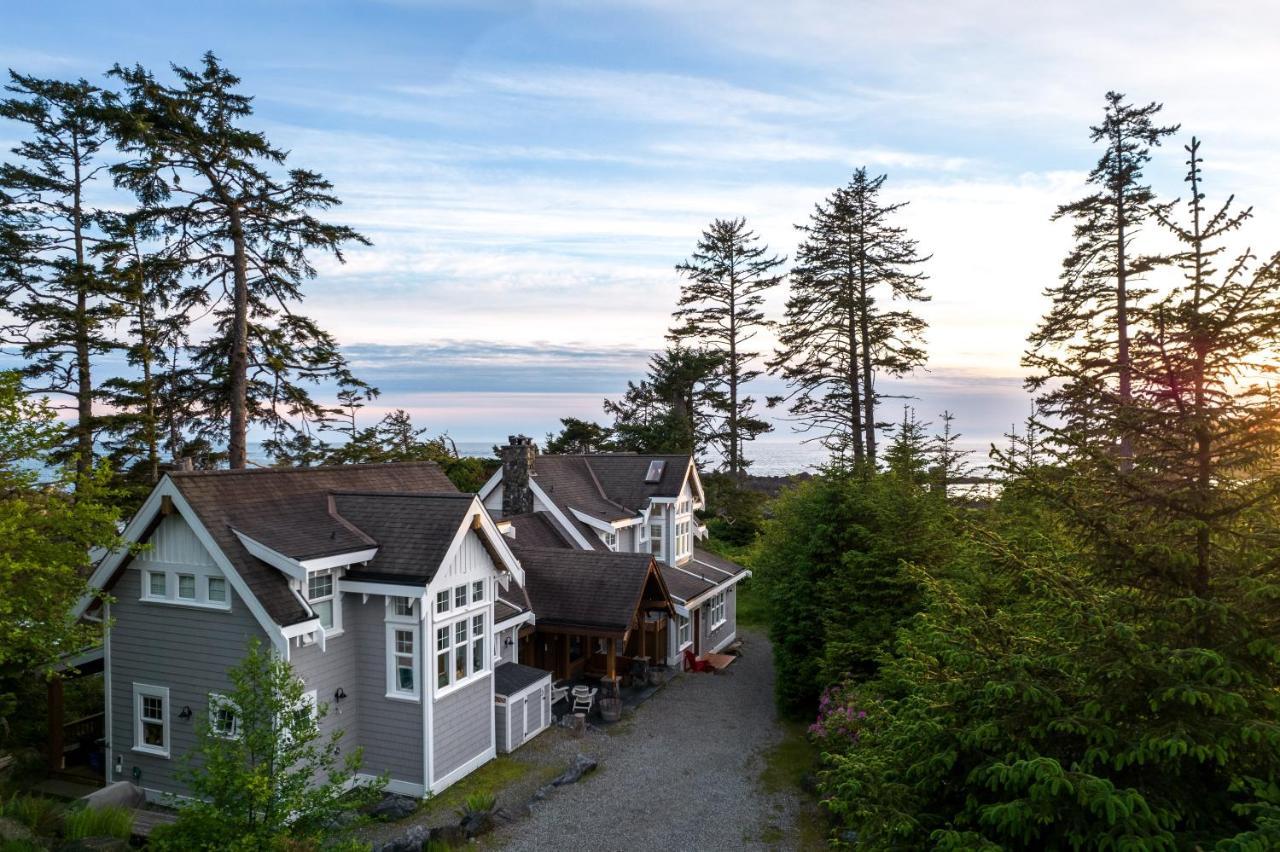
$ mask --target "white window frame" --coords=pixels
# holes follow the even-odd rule
[[[215,566],[185,565],[166,565],[144,562],[140,566],[140,601],[148,603],[158,603],[182,607],[189,607],[227,611],[231,609],[231,590],[225,576]],[[208,594],[209,580],[223,580],[224,599],[220,601],[210,599]],[[194,597],[179,597],[182,577],[192,577]],[[164,578],[164,595],[152,594],[152,578]]]
[[[618,549],[618,534],[616,530],[606,532],[601,530],[597,533],[608,550],[616,552]]]
[[[208,707],[210,732],[212,736],[222,739],[235,740],[240,738],[240,711],[236,704],[227,696],[217,693],[210,693]],[[230,731],[221,729],[218,720],[218,712],[228,708],[232,716],[232,722]]]
[[[665,562],[665,527],[666,525],[664,520],[655,521],[651,520],[648,525],[649,529],[649,551],[654,558],[660,562]],[[653,535],[656,529],[658,536]]]
[[[432,686],[436,699],[471,684],[486,675],[493,667],[493,659],[484,650],[485,643],[494,641],[490,634],[492,628],[491,619],[487,609],[473,609],[447,621],[433,622],[432,642],[433,646]],[[459,651],[463,652],[465,673],[461,678],[457,676],[457,655]],[[440,659],[444,657],[447,682],[443,686],[440,681]],[[464,626],[466,638],[459,642],[458,626]],[[480,646],[480,668],[475,667],[477,646]],[[477,619],[481,620],[481,629],[476,633],[475,624]]]
[[[171,708],[168,688],[134,682],[133,686],[134,722],[134,740],[133,751],[161,757],[168,759],[170,755],[171,738],[170,729]],[[143,699],[148,697],[161,699],[161,717],[158,723],[162,725],[163,747],[146,744],[144,734]],[[152,724],[157,723],[153,718],[146,721]]]
[[[677,643],[678,649],[682,650],[692,645],[692,618],[685,616],[677,615]]]
[[[466,583],[453,587],[453,608],[455,611],[464,609],[470,604],[469,595],[469,587]]]
[[[452,607],[452,589],[444,589],[437,592],[435,610],[436,614],[441,614],[448,613]]]
[[[229,586],[225,577],[206,576],[204,586],[205,599],[211,605],[220,605],[225,603],[229,603]],[[221,599],[215,599],[211,594],[211,589],[214,583],[221,583]]]
[[[677,560],[691,556],[692,552],[692,518],[687,518],[683,520],[677,520],[675,526],[675,554]]]
[[[471,583],[471,604],[483,603],[487,598],[486,580],[478,580]]]
[[[421,648],[421,632],[420,625],[417,621],[388,620],[385,625],[386,633],[386,670],[387,684],[386,698],[391,699],[416,702],[420,700],[422,683]],[[404,690],[400,687],[399,674],[401,658],[410,657],[413,677],[413,690]],[[401,653],[398,648],[398,633],[408,633],[412,638],[412,649],[410,654]]]
[[[342,596],[338,589],[339,581],[338,570],[326,568],[308,572],[306,580],[302,584],[302,594],[315,611],[314,604],[329,602],[331,614],[331,625],[324,628],[326,637],[337,636],[343,632],[342,611],[341,602]],[[329,590],[328,594],[312,597],[311,590],[311,581],[323,577],[329,577]]]
[[[708,619],[711,625],[707,628],[708,632],[714,631],[725,624],[726,620],[725,611],[725,603],[726,593],[723,591],[708,599],[706,603]]]

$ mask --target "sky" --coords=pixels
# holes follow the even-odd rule
[[[1087,137],[1109,88],[1165,104],[1164,119],[1183,128],[1148,171],[1158,191],[1170,199],[1181,192],[1182,144],[1194,133],[1202,139],[1210,197],[1236,193],[1256,210],[1248,234],[1272,252],[1280,216],[1280,53],[1275,48],[1280,6],[1272,3],[1100,2],[792,2],[636,0],[632,2],[302,2],[135,3],[112,0],[39,4],[4,0],[0,20],[0,65],[28,74],[96,79],[113,63],[145,65],[162,76],[170,62],[191,65],[212,49],[255,95],[253,122],[298,165],[324,173],[344,203],[329,216],[362,232],[374,245],[350,251],[345,265],[324,261],[303,308],[337,336],[361,376],[381,389],[380,408],[408,408],[420,423],[465,441],[490,441],[517,431],[541,437],[565,415],[601,419],[601,398],[619,395],[663,342],[681,282],[674,270],[712,218],[742,216],[778,254],[794,255],[797,224],[859,165],[887,175],[886,200],[910,202],[900,217],[929,260],[928,368],[880,387],[916,407],[924,421],[949,408],[974,447],[994,441],[1029,412],[1018,361],[1070,244],[1069,225],[1049,221],[1056,206],[1080,196],[1097,152]],[[773,411],[776,431],[763,440],[796,442],[785,416]],[[11,148],[17,129],[0,121],[0,146]],[[785,289],[769,297],[768,313],[780,318]],[[767,377],[754,388],[761,398],[780,389]]]

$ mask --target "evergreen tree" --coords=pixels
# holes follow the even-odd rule
[[[943,427],[941,433],[935,436],[930,451],[932,466],[932,486],[945,499],[949,497],[949,487],[959,480],[972,474],[973,470],[967,458],[972,455],[972,450],[962,450],[957,447],[962,434],[954,431],[953,425],[955,418],[952,412],[944,411],[941,416]]]
[[[368,242],[352,229],[323,222],[313,213],[339,204],[330,183],[314,172],[292,167],[281,177],[287,153],[271,145],[263,134],[240,126],[252,113],[251,98],[236,91],[240,81],[209,52],[197,70],[174,66],[177,85],[163,85],[142,67],[114,67],[110,73],[124,83],[124,96],[113,98],[116,129],[122,148],[134,158],[112,169],[119,184],[136,192],[149,216],[162,228],[190,278],[202,288],[202,302],[217,320],[214,335],[196,345],[191,354],[198,377],[199,416],[188,425],[198,438],[228,440],[231,468],[246,466],[248,422],[264,422],[279,439],[325,419],[329,410],[314,401],[304,385],[325,380],[358,385],[331,335],[294,310],[306,280],[316,275],[311,259],[317,251],[343,260],[343,246]]]
[[[685,279],[669,336],[677,342],[687,342],[719,356],[725,393],[723,416],[726,421],[716,447],[730,476],[740,478],[750,463],[743,455],[743,445],[771,428],[767,422],[753,415],[755,399],[745,394],[745,386],[761,374],[749,364],[760,355],[747,347],[758,331],[768,325],[761,309],[765,293],[783,279],[776,271],[786,259],[770,253],[743,218],[729,220],[717,219],[704,231],[692,256],[675,267]]]
[[[613,418],[613,442],[619,450],[641,453],[687,453],[701,458],[708,446],[714,445],[722,439],[714,412],[723,405],[724,397],[717,378],[722,366],[720,355],[706,350],[684,348],[678,345],[651,357],[647,378],[638,383],[629,382],[626,392],[619,401],[604,400],[604,411]]]
[[[930,424],[921,422],[917,419],[915,411],[912,407],[904,405],[902,420],[894,429],[885,452],[885,462],[887,471],[913,484],[924,485],[927,479],[930,456],[930,440],[927,433]]]
[[[1132,436],[1115,428],[1116,412],[1129,405],[1132,399],[1131,328],[1141,321],[1142,304],[1151,291],[1137,285],[1144,274],[1162,262],[1160,257],[1135,254],[1132,243],[1150,215],[1155,194],[1142,178],[1153,149],[1178,128],[1154,123],[1163,105],[1152,103],[1139,107],[1125,102],[1123,93],[1107,92],[1103,122],[1091,128],[1091,140],[1106,147],[1087,179],[1095,191],[1076,201],[1059,207],[1053,218],[1072,220],[1075,245],[1064,260],[1059,284],[1044,291],[1051,300],[1050,310],[1030,339],[1024,365],[1035,371],[1027,385],[1042,394],[1038,402],[1043,416],[1055,419],[1101,443],[1119,442],[1118,452],[1123,468],[1133,459]]]
[[[917,243],[893,219],[907,203],[887,204],[879,196],[886,176],[870,177],[865,168],[858,168],[847,186],[839,188],[824,202],[817,204],[808,224],[796,227],[806,236],[799,247],[779,339],[780,346],[769,366],[787,382],[787,394],[770,399],[771,406],[785,402],[803,432],[814,432],[838,464],[876,465],[876,409],[880,397],[875,384],[878,375],[900,376],[925,363],[925,354],[921,342],[925,324],[905,303],[928,301],[919,267],[930,258],[919,254]]]
[[[612,448],[611,440],[612,430],[605,426],[593,422],[571,417],[561,418],[562,430],[558,435],[548,433],[543,450],[547,454],[586,454],[602,452]]]
[[[110,284],[97,274],[90,253],[101,235],[97,227],[99,212],[85,199],[105,166],[97,157],[106,140],[100,90],[83,79],[70,83],[10,73],[9,96],[0,101],[0,116],[24,126],[31,135],[12,150],[15,160],[0,165],[0,306],[7,315],[0,330],[4,343],[19,345],[27,364],[24,370],[29,391],[70,397],[75,416],[69,428],[69,453],[74,455],[78,482],[90,476],[94,460],[93,360],[112,347],[107,332],[115,316],[114,306],[107,298]]]

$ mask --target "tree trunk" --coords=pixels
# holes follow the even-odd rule
[[[1123,186],[1119,186],[1116,193],[1117,231],[1116,255],[1117,259],[1117,359],[1119,394],[1119,403],[1122,425],[1131,404],[1131,369],[1129,347],[1127,303],[1127,269],[1125,201]],[[1125,425],[1120,436],[1120,466],[1122,471],[1127,473],[1133,466],[1133,441],[1128,429]],[[1123,139],[1123,133],[1118,130],[1115,145],[1118,159]],[[1116,169],[1121,168],[1121,163],[1117,162]]]
[[[244,229],[240,209],[233,204],[229,207],[234,263],[233,319],[231,333],[229,405],[229,465],[233,470],[247,467],[247,439],[248,297],[247,264]]]
[[[846,313],[848,356],[847,378],[850,394],[849,409],[850,419],[850,429],[853,439],[855,464],[861,468],[865,460],[864,440],[862,419],[861,384],[858,365],[859,357],[859,337],[857,329],[857,310],[854,289],[854,263],[852,242],[846,233],[846,269],[845,292],[847,303]]]
[[[75,427],[76,449],[76,476],[75,487],[78,493],[93,469],[93,443],[92,412],[93,390],[91,375],[90,348],[88,321],[88,276],[85,261],[81,178],[81,161],[77,136],[72,136],[73,181],[73,203],[72,208],[75,267],[74,275],[76,295],[76,305],[73,323],[76,369],[77,422]]]
[[[738,380],[739,374],[736,351],[737,340],[736,315],[736,272],[734,268],[735,259],[731,243],[729,250],[730,271],[729,276],[729,324],[728,343],[729,347],[728,366],[728,374],[730,401],[728,416],[729,466],[731,476],[735,482],[740,482],[741,474],[739,456],[738,409]]]
[[[859,307],[863,390],[862,397],[864,412],[863,424],[866,435],[866,450],[867,460],[871,468],[875,468],[876,464],[875,403],[872,372],[867,272],[866,263],[866,222],[865,199],[859,197],[859,232],[858,281],[860,302]]]

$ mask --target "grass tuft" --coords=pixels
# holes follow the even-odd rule
[[[84,807],[66,811],[63,820],[64,837],[68,840],[77,840],[89,837],[113,837],[127,840],[131,836],[134,818],[130,810],[117,807],[105,807],[96,809]]]
[[[0,806],[0,814],[21,824],[37,835],[46,837],[55,835],[61,816],[62,806],[51,798],[24,794],[15,794]]]

